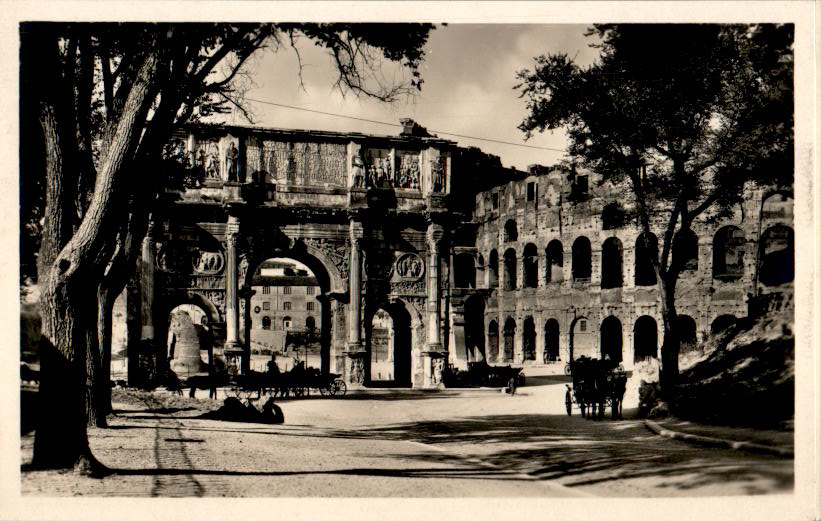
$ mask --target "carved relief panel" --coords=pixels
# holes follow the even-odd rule
[[[269,175],[264,181],[300,185],[326,185],[342,187],[346,186],[348,157],[346,144],[333,143],[264,141],[261,147],[259,161],[259,170],[264,170]]]
[[[417,152],[410,152],[398,151],[396,157],[396,175],[394,181],[394,187],[403,189],[420,190],[421,186],[420,163],[420,154]]]
[[[363,156],[363,161],[365,166],[366,182],[367,186],[376,187],[392,187],[394,180],[392,158],[391,150],[385,149],[365,149]]]

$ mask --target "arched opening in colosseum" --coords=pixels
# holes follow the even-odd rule
[[[738,319],[734,315],[728,314],[724,314],[716,317],[711,324],[710,331],[712,335],[716,335],[721,333],[733,326],[737,323]]]
[[[695,320],[691,317],[687,315],[677,315],[676,327],[680,345],[679,350],[683,353],[694,351],[698,349],[697,334],[697,328]]]
[[[516,328],[516,322],[511,316],[505,321],[503,336],[504,336],[503,353],[503,362],[513,362]]]
[[[563,248],[562,244],[559,240],[553,239],[548,245],[545,251],[546,255],[546,279],[548,283],[553,282],[559,282],[563,281]]]
[[[713,278],[725,281],[731,281],[740,279],[744,273],[744,253],[746,241],[744,233],[740,228],[731,225],[720,228],[714,236],[713,243]]]
[[[169,313],[168,331],[166,348],[167,352],[166,356],[170,367],[177,375],[186,377],[207,370],[207,365],[213,361],[213,355],[212,351],[213,341],[212,332],[209,325],[208,311],[193,303],[177,305]]]
[[[454,277],[454,283],[457,288],[476,288],[476,273],[473,254],[467,253],[460,253],[455,256],[454,261],[454,266],[455,270]]]
[[[653,358],[658,358],[658,333],[656,320],[652,317],[645,315],[637,319],[634,326],[634,362],[641,362]]]
[[[690,270],[694,271],[698,270],[698,238],[691,228],[677,231],[674,238],[672,253],[673,261],[678,267],[682,271]]]
[[[794,202],[792,197],[789,193],[783,192],[777,192],[766,197],[762,202],[762,211],[761,216],[762,220],[781,219],[785,219],[792,222],[794,210]]]
[[[591,243],[586,237],[582,236],[576,239],[572,246],[572,273],[573,281],[585,283],[590,281],[591,275]]]
[[[578,317],[571,323],[571,336],[570,340],[571,346],[571,358],[575,360],[583,356],[590,358],[598,358],[598,341],[595,329],[590,321],[587,317]]]
[[[536,333],[535,324],[532,316],[526,316],[523,326],[523,357],[525,361],[536,361]]]
[[[517,287],[517,262],[516,253],[513,248],[510,248],[504,252],[504,290],[515,290]]]
[[[495,362],[498,360],[499,350],[499,331],[498,324],[495,320],[491,320],[488,326],[487,351],[487,358],[489,362]]]
[[[760,265],[758,279],[764,286],[775,286],[794,281],[794,233],[792,228],[782,225],[775,225],[765,230],[759,242],[759,261]]]
[[[626,213],[618,202],[611,202],[604,206],[601,216],[603,230],[618,229],[624,226],[626,219]]]
[[[656,284],[657,280],[655,270],[653,266],[654,259],[658,259],[658,242],[656,236],[652,233],[641,233],[636,239],[635,248],[635,272],[634,281],[636,286],[651,286]]]
[[[601,276],[601,287],[606,289],[622,287],[623,283],[622,269],[623,249],[621,241],[616,237],[610,237],[603,242],[602,249]]]
[[[622,350],[623,344],[622,325],[620,321],[617,317],[611,315],[603,320],[600,329],[601,359],[608,359],[620,363],[622,362]]]
[[[544,329],[544,340],[545,344],[544,349],[544,362],[559,361],[559,340],[560,330],[558,321],[554,319],[548,319],[545,324]]]
[[[523,287],[528,288],[534,288],[538,287],[538,251],[534,243],[528,243],[525,247],[523,253],[524,282]]]
[[[401,301],[397,301],[385,307],[378,309],[371,319],[371,330],[366,336],[370,358],[369,375],[368,381],[369,385],[390,385],[400,387],[409,387],[411,383],[411,320],[410,315]]]
[[[468,362],[481,361],[485,360],[485,337],[484,333],[485,329],[484,323],[485,303],[482,297],[476,295],[472,295],[466,299],[464,306],[464,312],[465,324],[464,328],[465,348],[465,358]]]
[[[498,288],[499,263],[498,254],[496,249],[492,249],[489,255],[488,268],[488,288]]]
[[[517,224],[515,220],[509,219],[511,220],[507,220],[504,226],[504,242],[514,242],[518,240],[518,235]]]

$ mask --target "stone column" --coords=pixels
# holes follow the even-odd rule
[[[427,234],[427,240],[429,252],[429,258],[427,274],[427,289],[428,339],[428,347],[430,351],[440,351],[442,346],[441,335],[440,310],[439,271],[441,240],[445,233],[440,225],[432,224],[428,227]]]
[[[443,349],[440,314],[440,270],[441,241],[444,236],[444,230],[440,225],[432,223],[428,226],[426,237],[429,253],[428,258],[427,281],[427,307],[428,327],[427,350],[424,355],[424,386],[429,387],[441,386],[446,354]]]
[[[225,352],[226,357],[240,355],[243,350],[238,338],[239,322],[238,277],[238,262],[237,245],[239,234],[239,218],[235,216],[229,216],[226,232],[225,302],[226,335]]]
[[[142,243],[142,249],[141,254],[142,258],[140,278],[141,292],[141,330],[140,339],[144,342],[153,342],[155,336],[154,319],[153,313],[154,311],[155,277],[154,238],[154,223],[150,222],[145,238]]]
[[[355,385],[360,385],[364,383],[365,373],[364,360],[365,354],[361,336],[362,321],[361,298],[361,245],[363,234],[362,223],[351,220],[349,229],[350,251],[349,274],[349,303],[347,352],[348,358],[345,373],[348,382]]]

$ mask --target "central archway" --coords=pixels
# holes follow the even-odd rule
[[[370,359],[367,373],[367,383],[371,386],[411,387],[412,382],[411,365],[412,332],[411,325],[411,316],[401,301],[397,301],[377,309],[371,318],[371,325],[369,333],[366,337]]]
[[[266,372],[270,353],[283,353],[288,356],[277,359],[281,370],[288,370],[289,360],[307,358],[308,365],[319,368],[323,372],[342,372],[338,360],[344,341],[344,334],[335,324],[337,317],[342,314],[340,302],[334,298],[341,286],[341,279],[333,263],[323,256],[322,251],[301,241],[282,241],[257,237],[256,247],[240,260],[240,336],[248,356],[244,368]],[[270,284],[261,275],[266,263],[274,260],[291,265],[290,269],[295,270],[291,275],[305,279],[299,284],[291,286],[290,293],[285,293],[287,285],[280,282]],[[270,345],[253,345],[252,338],[256,334],[268,335]],[[289,339],[299,339],[300,351],[298,355]],[[263,309],[265,300],[269,301],[268,309]],[[267,323],[270,329],[263,329]],[[271,319],[263,322],[264,317]]]

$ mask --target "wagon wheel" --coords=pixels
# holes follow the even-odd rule
[[[293,388],[293,392],[295,396],[296,397],[303,397],[305,394],[305,388],[301,386],[296,386]]]
[[[324,396],[327,394],[330,394],[331,390],[331,387],[329,383],[327,386],[321,387],[318,388],[321,395]]]
[[[566,393],[565,400],[565,404],[568,417],[572,415],[572,399],[571,392],[569,389]]]
[[[342,396],[346,395],[347,388],[345,383],[341,378],[336,378],[330,385],[329,391],[332,397],[337,395]]]

